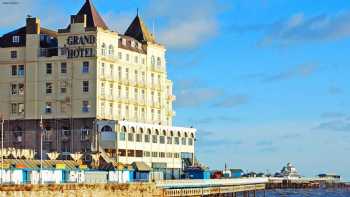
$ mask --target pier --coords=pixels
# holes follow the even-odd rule
[[[156,186],[163,189],[163,196],[166,197],[192,196],[228,196],[233,197],[242,196],[247,197],[251,196],[255,197],[257,191],[264,191],[265,193],[266,185],[269,182],[268,178],[245,178],[243,179],[219,179],[197,180],[172,180],[160,181],[156,182]]]

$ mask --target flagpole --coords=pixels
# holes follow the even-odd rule
[[[42,159],[43,143],[43,122],[42,117],[41,115],[40,124],[41,131],[40,134],[40,184],[42,184],[42,165],[43,167],[42,163]]]

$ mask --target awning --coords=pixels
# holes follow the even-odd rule
[[[133,162],[132,165],[133,167],[136,171],[147,172],[151,171],[151,169],[146,163],[142,162]]]

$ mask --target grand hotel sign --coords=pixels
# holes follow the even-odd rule
[[[95,43],[96,45],[96,39],[95,35],[82,35],[78,36],[68,36],[66,40],[66,44],[61,49],[61,55],[66,55],[68,59],[75,58],[88,57],[92,57],[96,56]]]

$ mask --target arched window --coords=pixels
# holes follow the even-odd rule
[[[101,132],[113,132],[112,128],[108,125],[104,126],[101,130]]]
[[[101,49],[101,53],[104,57],[106,54],[106,45],[107,44],[103,43]]]
[[[151,134],[151,129],[147,129],[147,134],[151,135],[149,134]]]
[[[151,58],[151,65],[154,66],[155,66],[155,57],[153,55]]]
[[[133,127],[131,127],[131,132],[134,133],[135,133],[135,128]]]
[[[189,137],[188,136],[187,132],[185,132],[185,138]]]
[[[109,55],[112,56],[114,55],[114,49],[113,45],[109,45]]]
[[[170,133],[171,136],[174,136],[174,134],[172,130]]]
[[[127,130],[125,126],[124,125],[121,129],[121,133],[120,131],[119,136],[120,141],[125,141],[126,135]]]
[[[161,58],[159,56],[157,59],[157,66],[160,67],[161,65]]]
[[[158,135],[159,135],[159,133],[158,129],[156,129],[155,134]]]
[[[139,128],[139,133],[143,134],[143,128]]]

